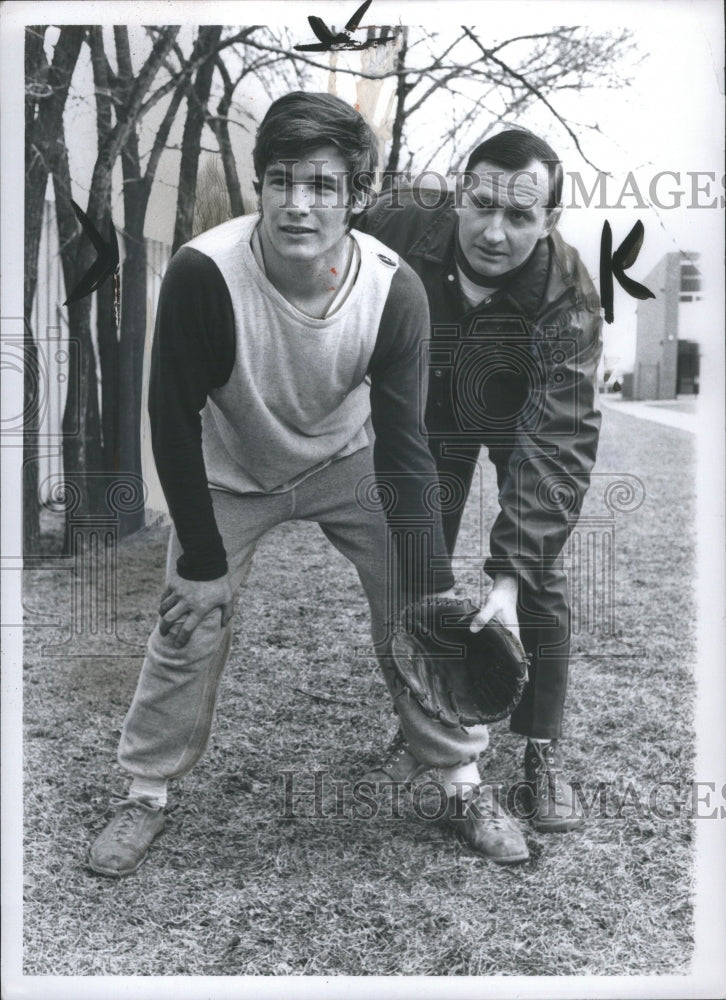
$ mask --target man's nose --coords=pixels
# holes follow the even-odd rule
[[[486,214],[484,221],[482,234],[487,243],[494,244],[499,244],[505,240],[504,221],[504,211],[494,211]]]
[[[297,184],[292,187],[290,199],[286,207],[295,212],[305,214],[309,214],[315,194],[314,190],[310,185],[302,184]]]

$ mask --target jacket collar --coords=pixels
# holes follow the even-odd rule
[[[552,258],[558,244],[552,237],[540,241],[531,260],[525,268],[513,277],[511,283],[501,290],[497,298],[506,298],[518,312],[525,316],[534,316],[540,311],[543,305],[561,291],[561,286],[557,291],[551,287]],[[455,266],[455,243],[457,223],[457,217],[450,202],[433,214],[431,223],[409,250],[408,256],[421,258],[435,264],[441,265],[442,270],[453,270]]]
[[[410,247],[409,255],[419,257],[437,263],[453,261],[454,247],[454,237],[456,230],[457,218],[451,203],[447,202],[442,208],[432,212],[432,222],[415,243]]]

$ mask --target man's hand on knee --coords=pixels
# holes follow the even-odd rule
[[[234,600],[231,584],[228,575],[209,581],[200,581],[186,580],[174,572],[160,601],[159,612],[161,617],[160,632],[164,637],[176,626],[181,626],[174,630],[174,642],[177,647],[185,646],[199,623],[216,608],[221,608],[221,627],[224,628],[232,618],[234,609]]]

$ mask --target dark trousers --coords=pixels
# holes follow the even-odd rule
[[[518,616],[522,643],[530,658],[529,679],[520,702],[510,718],[510,730],[532,738],[549,739],[560,738],[567,684],[570,637],[570,610],[566,575],[561,558],[543,572],[541,586],[536,590],[520,578],[518,598]],[[431,436],[429,444],[441,481],[451,488],[445,491],[453,502],[444,505],[442,512],[444,538],[449,553],[453,556],[466,498],[469,492],[481,449],[479,444],[469,442],[461,443],[454,438],[444,440]],[[491,449],[488,456],[497,469],[498,483],[505,472],[495,449]]]

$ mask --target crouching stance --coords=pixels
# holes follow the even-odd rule
[[[510,127],[485,140],[470,153],[463,185],[442,204],[430,209],[413,201],[403,205],[390,193],[358,219],[355,224],[400,253],[422,279],[428,298],[431,322],[426,430],[442,485],[459,503],[450,503],[442,518],[447,549],[454,551],[467,495],[479,469],[480,450],[485,447],[496,474],[499,510],[491,526],[485,570],[494,581],[480,617],[500,616],[510,627],[517,624],[530,661],[529,682],[510,720],[511,731],[525,737],[524,778],[532,794],[531,823],[538,832],[561,833],[582,827],[585,815],[574,787],[566,780],[560,745],[569,672],[570,608],[563,550],[580,514],[596,455],[601,421],[597,390],[597,371],[602,347],[600,302],[577,250],[565,243],[556,228],[562,211],[563,165],[549,145],[529,131]],[[403,781],[419,766],[415,754],[399,733],[376,775]]]
[[[234,597],[249,573],[256,542],[273,526],[291,519],[316,521],[329,541],[355,565],[370,605],[373,642],[408,744],[423,765],[442,767],[449,792],[478,786],[477,758],[488,742],[486,726],[449,731],[396,692],[386,660],[387,622],[394,605],[411,597],[450,591],[454,582],[447,556],[432,562],[425,553],[445,551],[439,515],[427,500],[437,473],[419,423],[425,398],[418,357],[429,323],[426,293],[414,271],[372,236],[348,230],[351,216],[365,207],[376,142],[363,118],[343,101],[325,94],[292,93],[273,103],[259,129],[253,156],[260,200],[259,213],[231,220],[193,239],[173,257],[164,279],[157,312],[149,399],[154,455],[173,522],[160,614],[122,732],[118,761],[132,779],[128,796],[90,850],[89,864],[98,873],[117,877],[135,872],[163,825],[168,781],[186,774],[203,753],[209,737],[218,686],[230,647]],[[483,793],[470,807],[453,797],[447,815],[474,847],[501,862],[524,860],[528,850],[519,828]],[[371,483],[396,501],[385,508],[371,501]]]

